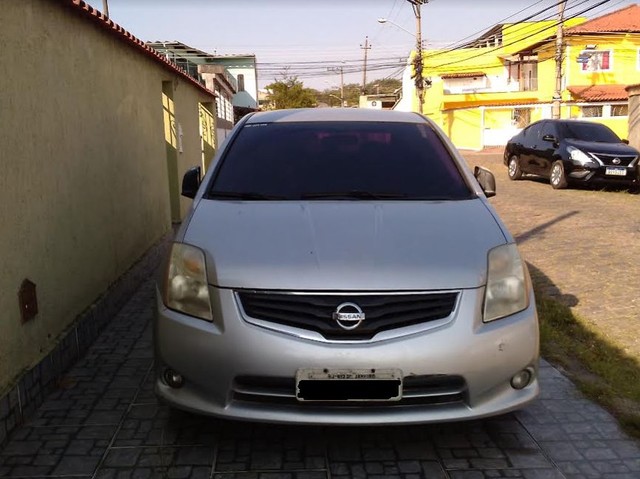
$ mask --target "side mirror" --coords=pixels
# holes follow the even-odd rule
[[[629,140],[627,139],[623,139],[621,140],[622,142],[623,143],[628,145],[629,144]]]
[[[548,134],[543,136],[543,141],[552,142],[550,143],[555,143],[557,142],[557,138],[553,135]]]
[[[478,166],[476,166],[474,170],[474,175],[479,184],[484,192],[487,198],[492,197],[496,195],[496,182],[495,177],[491,171],[485,168]]]
[[[190,198],[194,198],[198,190],[201,183],[201,167],[197,166],[191,168],[184,174],[182,182],[182,188],[181,195]]]

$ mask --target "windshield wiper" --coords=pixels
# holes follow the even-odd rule
[[[379,199],[406,199],[408,195],[399,193],[373,192],[358,190],[349,190],[351,191],[335,192],[319,192],[305,193],[301,195],[301,199],[364,199],[378,200]]]
[[[207,199],[227,199],[250,200],[283,200],[287,198],[283,196],[273,195],[268,195],[259,193],[245,192],[221,191],[213,191],[208,194]]]

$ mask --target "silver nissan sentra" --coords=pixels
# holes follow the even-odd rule
[[[254,113],[243,118],[228,137],[203,179],[197,167],[185,173],[182,194],[193,199],[193,206],[174,240],[158,290],[158,311],[154,326],[157,395],[174,407],[194,412],[244,420],[308,424],[408,424],[472,419],[499,414],[523,407],[538,395],[539,332],[534,297],[527,269],[512,238],[486,198],[495,194],[495,179],[489,171],[477,166],[473,175],[444,133],[428,119],[418,114],[362,109],[304,109]]]

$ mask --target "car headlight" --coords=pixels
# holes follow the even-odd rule
[[[167,307],[205,320],[213,321],[206,270],[205,257],[203,251],[193,246],[180,243],[174,243],[171,250],[167,272],[164,295],[164,302]]]
[[[570,158],[573,163],[583,166],[598,166],[594,159],[581,150],[572,146],[568,146],[567,149]]]
[[[525,267],[515,244],[507,244],[495,248],[489,251],[488,258],[488,269],[487,284],[485,293],[483,321],[488,322],[500,319],[526,309],[529,304],[528,282],[526,278]]]

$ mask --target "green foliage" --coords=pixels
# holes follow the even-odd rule
[[[282,79],[278,80],[266,86],[266,88],[270,93],[271,106],[275,109],[300,108],[316,107],[316,94],[315,90],[304,87],[303,83],[296,78],[284,75]]]

